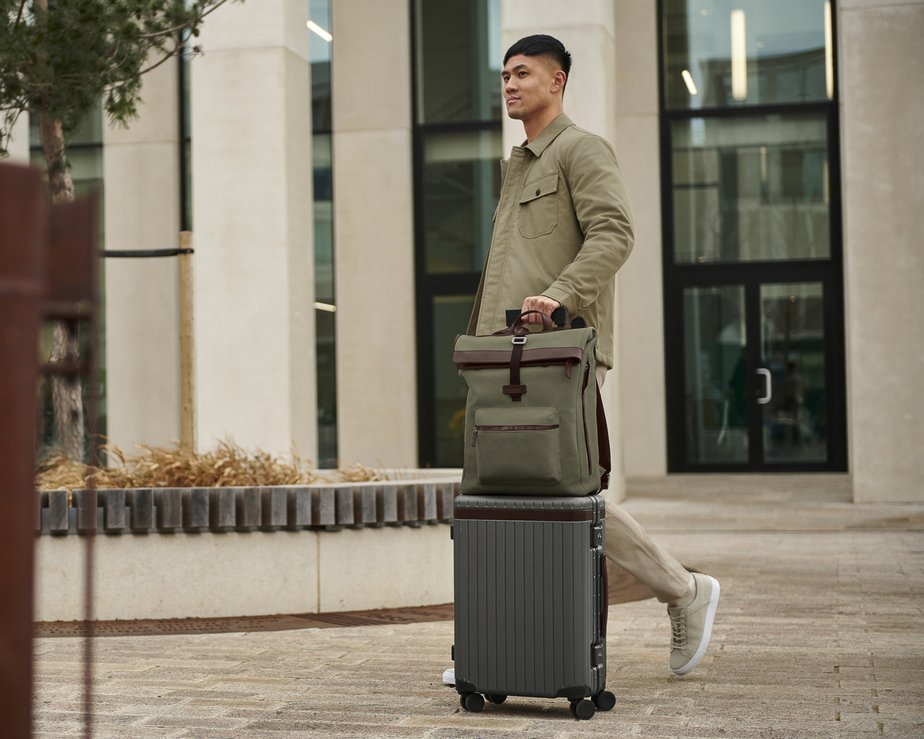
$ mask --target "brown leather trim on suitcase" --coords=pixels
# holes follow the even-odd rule
[[[590,509],[584,510],[525,509],[517,508],[464,509],[454,511],[454,519],[498,520],[511,521],[594,521],[594,511]]]

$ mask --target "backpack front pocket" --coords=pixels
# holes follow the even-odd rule
[[[476,410],[471,443],[476,452],[477,475],[479,483],[487,485],[500,484],[548,485],[560,482],[561,474],[561,453],[559,439],[559,415],[557,409],[548,407],[526,408],[509,408],[485,408]]]

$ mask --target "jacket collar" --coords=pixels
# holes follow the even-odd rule
[[[539,136],[530,143],[523,143],[523,147],[530,150],[535,156],[539,157],[558,135],[562,133],[565,129],[574,125],[572,121],[563,113],[546,126]]]

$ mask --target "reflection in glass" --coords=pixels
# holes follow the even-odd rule
[[[687,464],[716,463],[746,463],[748,459],[748,398],[747,394],[748,378],[745,352],[746,338],[744,290],[742,286],[686,288],[683,298]]]
[[[668,109],[694,109],[727,106],[825,101],[833,97],[833,58],[830,2],[821,0],[664,0],[665,100]]]
[[[426,268],[429,273],[480,272],[490,244],[493,212],[499,196],[500,178],[499,161],[502,149],[500,130],[472,132],[430,133],[424,139],[423,198],[424,245],[426,257]]]
[[[823,259],[830,256],[829,191],[826,123],[822,116],[768,116],[740,118],[695,118],[671,123],[674,245],[674,258],[679,263],[729,262],[761,260]]]
[[[332,206],[331,133],[317,133],[313,136],[312,145],[314,182],[313,195],[315,266],[315,307],[318,428],[318,467],[337,467],[336,341],[334,251]]]
[[[435,402],[432,407],[434,416],[432,422],[435,429],[435,454],[433,465],[437,467],[462,467],[467,387],[451,360],[453,345],[456,336],[464,332],[473,304],[473,296],[436,296],[433,301],[434,351],[432,362],[434,376]]]
[[[336,310],[332,195],[331,96],[330,76],[331,44],[316,34],[306,30],[311,64],[311,76],[313,184],[313,208],[315,264],[315,308],[317,394],[318,466],[323,468],[336,467],[338,463],[337,426]],[[320,29],[331,29],[329,0],[310,0],[309,17]]]
[[[417,122],[422,124],[481,121],[499,121],[501,116],[500,74],[502,65],[500,22],[500,0],[476,0],[472,2],[446,2],[442,0],[416,0],[417,80]]]
[[[331,118],[331,43],[312,32],[307,32],[311,70],[312,98],[312,122],[314,132],[330,131],[332,127]],[[329,0],[310,0],[309,11],[310,20],[322,29],[329,31],[331,27]]]
[[[761,406],[764,414],[762,419],[764,456],[767,462],[827,461],[827,441],[825,387],[825,353],[822,286],[818,283],[761,285],[760,294],[761,316],[761,347],[762,365],[771,372],[771,397],[769,402]]]

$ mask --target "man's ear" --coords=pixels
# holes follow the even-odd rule
[[[567,76],[563,70],[559,69],[554,72],[553,77],[553,91],[556,92],[563,90],[567,80]]]

